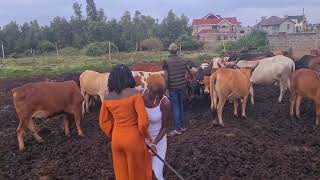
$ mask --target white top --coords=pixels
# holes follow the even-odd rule
[[[160,100],[159,105],[153,108],[146,108],[148,114],[149,124],[148,130],[151,136],[153,141],[155,140],[155,139],[158,135],[162,127],[162,112],[160,107],[162,102],[164,98],[168,98],[166,96],[162,96],[164,97]],[[143,96],[146,89],[144,89],[142,94]]]

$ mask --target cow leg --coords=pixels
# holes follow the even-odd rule
[[[82,115],[86,114],[85,113],[85,104],[86,100],[85,99],[86,95],[85,90],[81,88],[81,93],[84,99],[82,103]]]
[[[280,80],[280,95],[278,101],[280,103],[281,103],[284,95],[287,88],[287,84],[285,83],[288,83],[282,80]]]
[[[238,117],[238,103],[237,99],[234,99],[234,116]]]
[[[251,96],[251,102],[253,106],[254,104],[254,93],[253,86],[251,83],[250,87],[249,92]]]
[[[32,134],[39,144],[40,143],[44,143],[44,141],[39,135],[35,127],[34,122],[32,118],[31,117],[28,123],[28,127],[29,129],[32,133]]]
[[[247,118],[246,113],[246,105],[248,97],[248,95],[243,97],[242,106],[242,117]]]
[[[294,109],[296,98],[297,96],[295,92],[291,92],[290,99],[290,114],[291,118],[294,118]]]
[[[223,127],[224,125],[222,117],[223,109],[224,106],[226,101],[226,98],[219,98],[219,100],[218,104],[217,109],[219,124]]]
[[[26,126],[25,128],[25,123],[24,121],[28,118],[23,118],[19,117],[19,125],[16,131],[17,133],[18,138],[19,150],[21,151],[25,150],[24,140],[25,130]]]
[[[296,98],[296,105],[295,103],[296,109],[296,115],[298,119],[301,119],[300,112],[300,108],[302,97],[303,96],[297,95]]]
[[[85,103],[86,111],[84,112],[89,112],[89,102],[90,98],[89,94],[86,94],[84,98],[85,100],[84,99]]]
[[[84,135],[80,126],[81,117],[81,113],[79,112],[75,112],[74,114],[74,118],[76,125],[79,137],[80,136],[84,136]]]
[[[320,124],[320,105],[319,104],[315,102],[316,106],[316,126],[319,126]]]
[[[70,136],[69,124],[70,122],[70,115],[64,115],[64,128],[65,134],[66,136]]]

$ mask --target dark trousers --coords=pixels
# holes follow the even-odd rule
[[[175,127],[176,130],[180,130],[183,128],[185,128],[184,118],[183,105],[183,90],[169,90],[169,96],[171,103],[174,117]]]

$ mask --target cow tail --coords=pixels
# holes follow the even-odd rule
[[[296,63],[292,62],[292,66],[291,73],[290,77],[287,79],[287,85],[290,92],[291,92],[291,88],[292,84],[291,83],[291,79],[292,75],[295,70],[295,64]]]
[[[214,75],[213,73],[210,77],[210,88],[211,104],[211,110],[214,110],[216,107],[217,101],[216,103],[217,99],[216,90],[215,88],[217,76],[215,72]]]

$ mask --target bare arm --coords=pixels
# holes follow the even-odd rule
[[[154,144],[158,144],[162,139],[165,135],[170,124],[172,116],[172,111],[170,102],[166,97],[161,104],[160,108],[162,112],[162,126],[160,131],[153,143]]]

